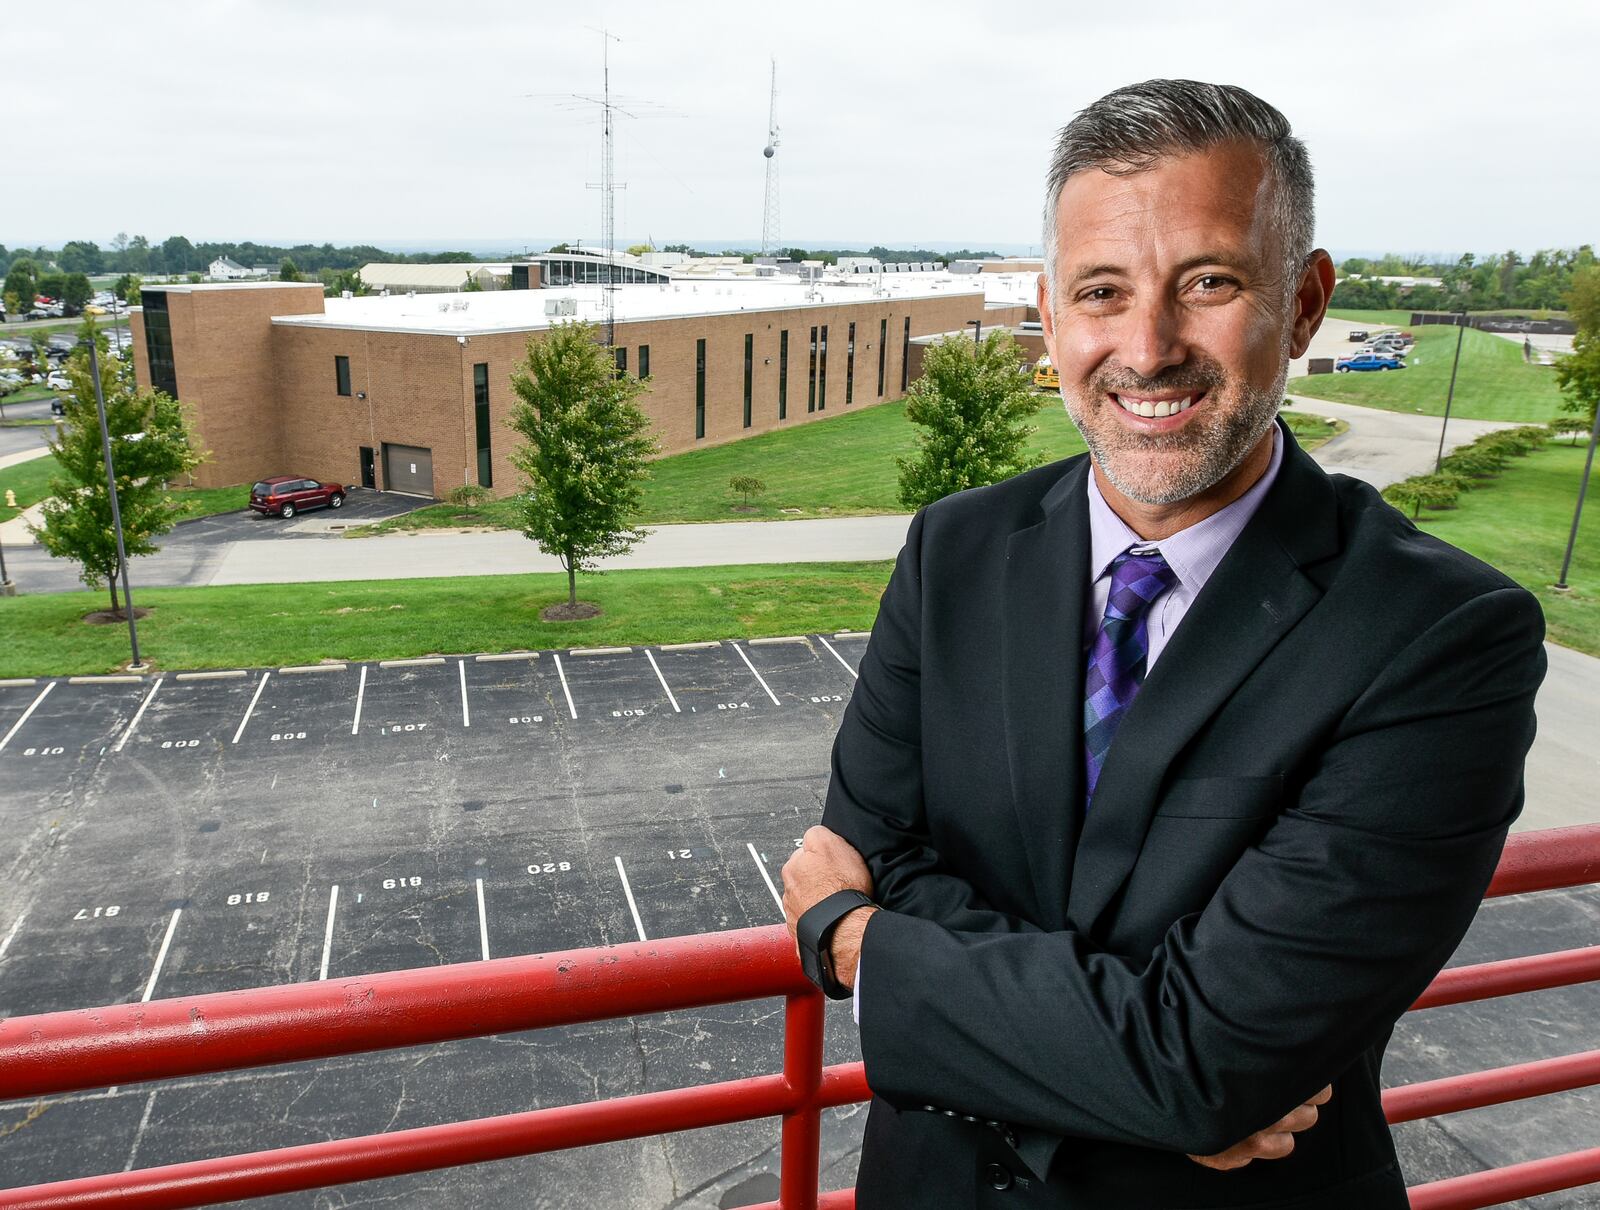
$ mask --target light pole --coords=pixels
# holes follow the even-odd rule
[[[1600,408],[1597,408],[1596,417],[1592,426],[1584,470],[1580,483],[1574,517],[1559,579],[1553,587],[1556,591],[1565,592],[1570,589],[1567,579],[1573,555],[1588,483],[1594,462],[1597,443],[1600,443]]]
[[[967,325],[975,327],[974,346],[974,356],[976,361],[981,343],[981,320],[966,321]]]
[[[1441,469],[1446,426],[1447,428],[1456,380],[1462,341],[1466,324],[1466,313],[1464,309],[1459,315],[1458,326],[1458,338],[1447,395],[1446,406],[1442,423],[1436,462],[1435,475]]]
[[[0,596],[16,596],[16,590],[15,585],[10,579],[6,569],[3,550],[3,540],[0,540]]]
[[[102,386],[98,366],[97,343],[92,335],[89,339],[89,352],[91,375],[93,381],[102,438],[102,446],[119,564],[123,582],[123,595],[129,628],[132,661],[129,666],[129,671],[144,671],[147,667],[140,659],[137,638],[135,611],[133,606],[117,490],[115,483],[113,461]]]

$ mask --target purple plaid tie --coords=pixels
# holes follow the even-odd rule
[[[1158,551],[1139,555],[1125,550],[1111,564],[1111,584],[1105,614],[1089,652],[1085,683],[1084,728],[1087,809],[1117,729],[1140,688],[1145,675],[1148,650],[1147,619],[1151,604],[1178,580]]]

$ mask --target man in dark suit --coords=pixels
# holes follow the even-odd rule
[[[861,1210],[1015,1205],[1100,1210],[1402,1208],[1407,1200],[1379,1099],[1379,1064],[1393,1024],[1447,960],[1469,924],[1522,802],[1522,769],[1544,666],[1536,601],[1496,571],[1418,531],[1363,483],[1323,473],[1276,419],[1289,361],[1303,354],[1324,316],[1334,276],[1328,253],[1312,247],[1310,166],[1280,113],[1240,88],[1153,80],[1103,97],[1064,128],[1050,172],[1040,310],[1065,404],[1091,452],[928,506],[911,523],[838,735],[824,817],[784,868],[786,911],[804,952],[809,928],[830,993],[853,989],[872,1101],[857,1182]],[[846,889],[873,901],[818,923]]]

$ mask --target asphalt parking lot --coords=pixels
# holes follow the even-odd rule
[[[854,684],[866,636],[845,633],[762,640],[195,674],[0,682],[0,1014],[16,1015],[778,923],[782,861],[820,815],[830,743]],[[30,1102],[0,1102],[0,1185],[49,1180],[542,1107],[779,1070],[782,1005],[768,1001]],[[284,1208],[360,1204],[723,1207],[776,1197],[777,1123],[768,1121],[275,1199]],[[1592,987],[1419,1013],[1397,1029],[1385,1075],[1393,1084],[1591,1048],[1597,1005]],[[1398,1128],[1411,1181],[1590,1145],[1600,1104],[1582,1091]],[[1592,941],[1600,897],[1584,890],[1489,903],[1453,963],[1570,947]],[[851,1106],[825,1115],[824,1188],[851,1184],[865,1111]],[[859,1058],[847,1003],[829,1006],[828,1061]],[[1594,1205],[1577,1194],[1539,1199],[1540,1207]]]

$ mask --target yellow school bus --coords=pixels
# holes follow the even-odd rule
[[[1033,382],[1036,387],[1048,389],[1059,390],[1060,386],[1059,374],[1047,355],[1042,355],[1035,364]]]

